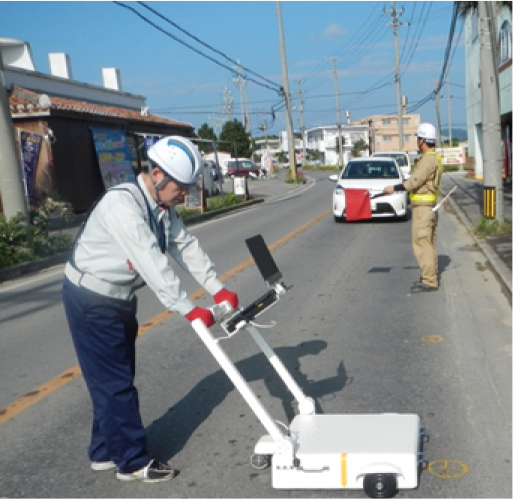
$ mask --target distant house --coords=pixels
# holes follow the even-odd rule
[[[49,54],[51,75],[35,72],[28,44],[14,40],[0,39],[0,47],[4,64],[4,77],[18,150],[20,150],[20,132],[27,132],[43,139],[36,165],[31,204],[36,205],[49,196],[71,202],[76,213],[85,212],[105,188],[92,134],[93,129],[119,132],[126,140],[133,169],[136,173],[146,158],[146,139],[154,141],[161,136],[174,134],[186,137],[195,137],[193,125],[149,114],[144,97],[121,91],[120,73],[114,68],[103,68],[103,87],[78,82],[71,79],[71,68],[67,54]]]
[[[339,133],[337,125],[326,125],[324,126],[316,126],[306,131],[307,143],[307,149],[311,151],[319,151],[321,162],[326,165],[339,165],[339,156],[338,145]],[[342,163],[346,164],[351,157],[353,147],[360,140],[369,145],[369,129],[367,125],[354,123],[352,124],[342,124],[340,133],[342,137]],[[368,149],[361,154],[368,157]]]
[[[323,165],[337,165],[339,162],[338,141],[339,133],[337,125],[319,125],[305,131],[306,142],[305,147],[307,154],[316,151],[319,155],[319,159]],[[369,144],[369,129],[367,124],[359,124],[341,124],[342,148],[342,162],[345,164],[350,159],[353,147],[358,141],[362,140],[365,144]],[[295,133],[295,138],[294,145],[298,162],[302,162],[303,141],[299,133]],[[280,143],[279,147],[283,153],[288,151],[287,132],[283,130],[280,134]],[[369,151],[364,151],[362,155],[367,156]]]

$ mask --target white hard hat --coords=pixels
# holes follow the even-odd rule
[[[416,134],[418,138],[422,138],[423,139],[427,142],[433,142],[433,144],[436,140],[436,130],[434,126],[432,124],[428,123],[421,123],[418,128]]]
[[[190,185],[195,183],[203,168],[203,160],[197,147],[189,140],[183,137],[177,136],[169,136],[161,139],[152,146],[148,151],[148,158],[155,163],[167,174],[175,180],[184,185]]]

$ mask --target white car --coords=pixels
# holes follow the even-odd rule
[[[360,189],[367,190],[370,195],[372,218],[391,217],[407,220],[408,214],[408,195],[406,191],[400,191],[390,195],[384,195],[383,190],[386,186],[400,184],[405,180],[401,170],[394,159],[383,157],[368,157],[366,158],[354,158],[348,162],[339,175],[331,175],[330,180],[337,182],[333,195],[333,214],[336,222],[340,222],[345,218],[346,202],[345,189]]]
[[[408,179],[411,175],[411,163],[409,155],[405,152],[397,151],[382,151],[378,152],[372,153],[372,157],[389,157],[395,159],[402,172],[405,179]]]

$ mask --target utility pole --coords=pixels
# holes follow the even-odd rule
[[[306,162],[306,136],[304,124],[303,110],[303,101],[302,97],[304,93],[301,88],[302,82],[301,80],[296,80],[298,87],[298,93],[300,105],[300,125],[302,136],[303,163],[303,166]]]
[[[247,91],[247,84],[245,80],[244,90],[245,100],[244,98],[245,106],[245,113],[246,131],[250,137],[251,139],[252,133],[251,121],[250,114],[249,101]]]
[[[333,74],[335,82],[335,90],[336,104],[337,120],[338,138],[339,148],[338,161],[338,165],[340,168],[342,164],[343,152],[342,132],[341,127],[341,118],[340,113],[339,96],[338,73],[336,65],[337,57],[331,57],[333,64]]]
[[[438,84],[439,83],[435,83],[435,91],[434,89],[435,97],[436,116],[437,118],[437,130],[436,145],[439,149],[441,146],[441,128],[440,105],[439,97],[440,88]]]
[[[231,96],[231,90],[229,90],[226,86],[223,91],[223,95],[224,113],[227,117],[227,121],[231,121],[232,119],[233,99]]]
[[[449,74],[448,72],[447,79],[447,100],[448,122],[449,142],[449,146],[452,147],[452,125],[451,106],[451,101],[452,97],[450,89],[450,79]]]
[[[244,93],[244,88],[245,80],[242,74],[242,69],[239,60],[237,60],[238,65],[234,68],[237,70],[237,77],[233,78],[233,82],[239,87],[239,91],[241,107],[241,121],[246,132],[247,132],[247,125],[245,108]]]
[[[278,26],[279,30],[280,46],[282,73],[284,98],[285,102],[285,113],[288,144],[288,152],[291,174],[294,182],[297,183],[297,174],[294,143],[294,137],[292,120],[288,75],[284,39],[281,10],[281,1],[276,1],[277,8]]]
[[[495,15],[493,2],[478,1],[480,48],[480,67],[482,131],[483,181],[484,214],[489,218],[494,218],[500,222],[504,222],[503,201],[501,143],[501,128],[499,94],[495,44]],[[491,215],[487,214],[485,208],[488,195],[491,203]]]
[[[25,190],[20,164],[16,152],[16,145],[14,133],[4,76],[2,55],[0,50],[0,149],[1,153],[0,168],[0,190],[2,201],[4,215],[8,219],[20,213],[24,222],[28,223],[28,213]]]
[[[403,129],[402,106],[402,95],[400,71],[399,57],[398,40],[397,28],[407,26],[408,23],[404,24],[399,22],[399,18],[403,14],[404,10],[403,8],[396,10],[396,1],[391,1],[392,10],[384,10],[383,13],[391,15],[392,22],[387,24],[393,28],[395,59],[396,89],[398,120],[399,136],[399,150],[403,150],[404,141],[403,138]]]

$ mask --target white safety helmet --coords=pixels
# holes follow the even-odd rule
[[[148,158],[153,162],[174,180],[184,185],[190,185],[196,183],[198,175],[203,171],[203,160],[197,147],[189,140],[183,137],[177,136],[169,136],[161,139],[152,146],[148,151]]]
[[[425,140],[426,142],[435,144],[436,140],[436,130],[434,126],[430,123],[421,123],[417,130],[416,136]]]

